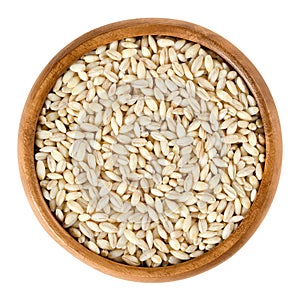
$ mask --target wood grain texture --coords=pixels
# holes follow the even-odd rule
[[[191,23],[176,20],[164,19],[136,19],[110,24],[93,30],[83,35],[62,49],[48,64],[37,79],[31,90],[24,108],[20,123],[18,141],[18,154],[19,166],[22,182],[31,207],[45,230],[62,246],[77,258],[98,270],[110,275],[129,280],[145,282],[160,282],[180,279],[201,273],[219,264],[234,254],[238,249],[242,247],[255,231],[263,219],[271,204],[276,190],[280,174],[282,155],[282,144],[280,124],[275,105],[270,92],[262,77],[254,66],[245,55],[229,42],[212,31]],[[266,138],[266,160],[263,177],[257,196],[246,218],[242,222],[236,231],[226,240],[213,249],[198,258],[173,266],[156,268],[134,267],[120,264],[96,255],[72,238],[55,219],[42,196],[35,171],[34,152],[34,143],[37,120],[46,97],[59,76],[75,61],[84,54],[103,44],[124,38],[145,35],[149,34],[174,36],[196,42],[216,52],[235,69],[236,69],[248,85],[258,104],[261,112]]]

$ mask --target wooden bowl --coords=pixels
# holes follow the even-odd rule
[[[269,90],[261,75],[245,55],[229,42],[212,31],[191,23],[167,19],[135,19],[111,24],[98,28],[87,33],[78,38],[61,50],[48,64],[37,79],[31,90],[25,105],[19,128],[18,149],[19,168],[23,184],[27,197],[34,212],[45,230],[62,246],[77,258],[96,269],[107,274],[124,279],[145,282],[158,282],[176,280],[192,276],[205,271],[219,264],[231,256],[246,243],[261,223],[271,204],[276,190],[280,174],[282,154],[281,130],[276,108]],[[42,195],[36,174],[34,156],[34,146],[35,134],[38,117],[47,95],[59,76],[75,61],[84,54],[104,44],[127,37],[143,36],[149,34],[174,36],[196,42],[216,52],[238,72],[247,84],[259,105],[265,131],[266,145],[266,158],[263,177],[257,196],[246,217],[230,237],[211,250],[199,257],[177,265],[157,268],[134,267],[114,262],[95,254],[76,241],[59,223],[54,217]]]

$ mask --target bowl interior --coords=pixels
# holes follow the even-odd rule
[[[49,63],[42,72],[34,84],[26,102],[20,124],[18,146],[19,166],[23,185],[32,208],[40,222],[48,233],[61,245],[67,250],[82,261],[103,272],[124,279],[149,282],[176,280],[197,274],[217,265],[235,253],[248,240],[258,227],[267,212],[275,193],[280,174],[282,150],[280,125],[275,105],[268,88],[260,74],[246,56],[228,41],[207,29],[197,25],[181,21],[165,19],[138,19],[114,23],[96,29],[85,34],[72,42],[59,52]],[[263,177],[255,200],[247,216],[230,237],[211,250],[199,257],[174,266],[154,268],[134,267],[116,263],[93,253],[77,242],[58,222],[52,214],[42,195],[35,170],[34,153],[34,143],[37,120],[47,95],[59,76],[75,61],[84,54],[104,44],[127,37],[135,37],[149,34],[172,36],[196,42],[217,53],[235,69],[245,81],[259,105],[265,131],[266,145],[266,158]]]

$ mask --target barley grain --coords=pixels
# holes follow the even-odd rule
[[[48,201],[51,210],[70,234],[91,251],[104,257],[134,266],[156,267],[179,263],[199,256],[230,236],[242,221],[256,197],[262,177],[266,155],[263,125],[257,103],[242,78],[216,54],[196,43],[167,36],[148,36],[125,39],[101,46],[74,62],[57,81],[48,95],[37,125],[35,146],[36,172],[44,198]]]

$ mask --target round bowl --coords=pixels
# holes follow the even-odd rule
[[[279,120],[275,105],[270,92],[262,77],[254,66],[244,54],[224,38],[209,30],[197,25],[182,21],[166,19],[134,19],[110,24],[91,31],[83,35],[72,42],[63,49],[51,60],[38,77],[29,94],[20,122],[18,142],[18,152],[19,166],[22,182],[29,202],[37,218],[48,233],[63,247],[73,255],[90,266],[104,273],[124,279],[145,282],[156,282],[169,281],[181,279],[201,273],[219,264],[230,257],[245,244],[259,226],[266,214],[272,202],[277,186],[280,174],[282,154],[281,132]],[[224,241],[211,250],[197,258],[172,266],[154,268],[129,266],[112,261],[93,253],[78,242],[62,227],[51,212],[42,195],[35,169],[34,152],[35,133],[38,117],[47,95],[59,76],[75,61],[84,54],[104,44],[127,37],[143,36],[148,34],[173,36],[196,42],[217,53],[237,71],[247,84],[259,106],[265,132],[266,144],[266,158],[263,176],[256,198],[246,217],[232,234]]]

